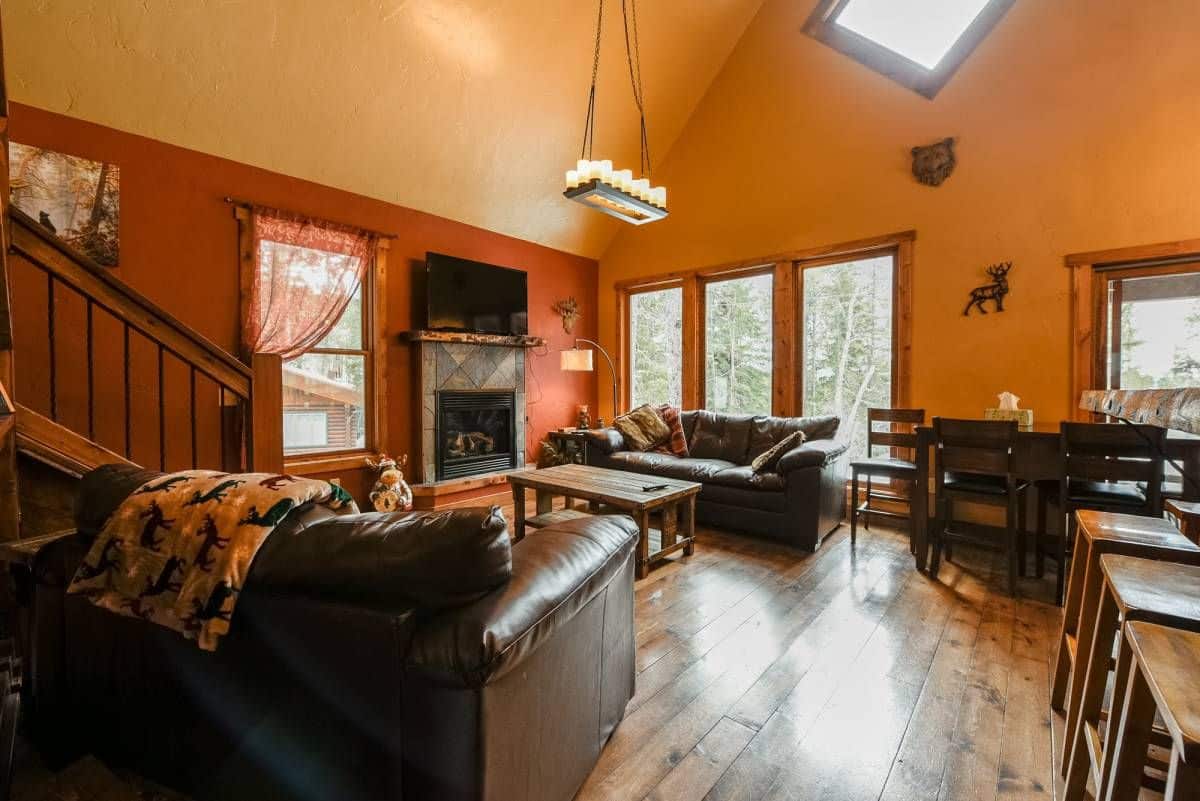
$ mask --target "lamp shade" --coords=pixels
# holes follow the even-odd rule
[[[566,350],[560,352],[560,368],[565,371],[585,371],[589,372],[594,370],[593,357],[593,351],[589,349],[587,350],[575,348]]]

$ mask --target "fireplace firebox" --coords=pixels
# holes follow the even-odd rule
[[[517,466],[517,458],[514,392],[442,390],[436,393],[437,427],[435,435],[437,481],[512,469]]]

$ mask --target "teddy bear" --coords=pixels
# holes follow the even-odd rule
[[[402,469],[407,463],[407,455],[402,456],[399,461],[385,454],[380,454],[378,460],[366,459],[368,466],[380,472],[370,493],[369,498],[375,510],[381,512],[409,511],[412,507],[412,490],[403,478]]]

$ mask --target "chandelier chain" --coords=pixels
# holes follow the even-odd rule
[[[581,150],[581,158],[591,159],[594,140],[595,110],[595,97],[600,55],[604,0],[599,0],[590,90],[588,100],[583,143]]]
[[[650,178],[650,160],[644,106],[644,97],[640,67],[640,46],[638,38],[636,0],[622,0],[622,8],[627,60],[634,99],[639,112],[640,122],[640,164],[641,174],[648,179]]]

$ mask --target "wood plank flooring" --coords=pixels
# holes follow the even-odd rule
[[[674,559],[635,584],[638,687],[626,714],[577,801],[778,801],[796,799],[911,801],[969,801],[1054,799],[1052,717],[1048,704],[1050,665],[1061,613],[1051,603],[1054,578],[1021,580],[1021,598],[1006,596],[1000,557],[961,547],[936,582],[915,571],[903,533],[873,524],[852,550],[844,526],[813,555],[754,539],[701,528],[695,557]]]

